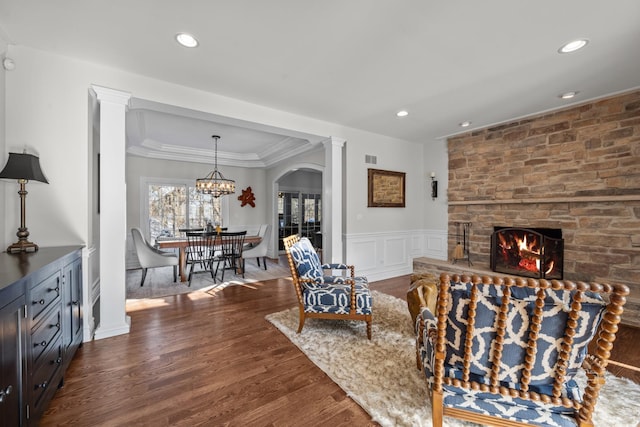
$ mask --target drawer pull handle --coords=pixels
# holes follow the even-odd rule
[[[47,381],[42,382],[44,383],[38,384],[37,385],[36,384],[35,389],[41,388],[44,389],[46,388],[48,384]]]
[[[44,305],[46,301],[44,300],[46,299],[42,299],[38,301],[33,301],[33,304],[37,304]]]
[[[60,364],[62,362],[62,358],[60,357],[58,357],[55,362],[55,363]]]
[[[56,328],[60,329],[60,324],[59,322],[55,324],[53,324],[52,323],[51,328]]]
[[[37,344],[35,344],[35,348],[36,347],[39,345],[45,347],[47,345],[47,341],[42,341],[41,343]]]
[[[77,306],[78,305],[78,301],[72,301],[72,305]]]

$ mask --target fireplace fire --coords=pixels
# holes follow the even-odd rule
[[[561,229],[537,228],[532,229],[505,227],[494,227],[491,242],[491,267],[494,272],[498,272],[527,277],[553,279],[563,279],[563,255],[564,243]]]

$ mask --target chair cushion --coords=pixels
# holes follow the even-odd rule
[[[530,320],[534,312],[537,289],[512,287],[507,314],[507,328],[505,332],[503,352],[499,380],[513,385],[519,381],[523,368],[530,328]],[[558,291],[547,289],[535,361],[531,374],[531,385],[551,384],[554,380],[553,374],[564,335],[567,316],[566,309],[573,299],[574,291]],[[479,376],[488,376],[491,369],[492,343],[496,336],[495,325],[502,302],[502,292],[499,287],[478,285],[478,296],[472,350],[474,355],[471,365],[471,372]],[[449,312],[446,337],[447,345],[445,364],[458,368],[462,368],[471,283],[452,283],[452,306]],[[581,316],[577,321],[576,331],[567,369],[567,380],[574,376],[586,355],[588,344],[594,336],[604,308],[604,303],[598,294],[584,293]]]
[[[527,405],[522,405],[523,400],[484,392],[462,389],[452,386],[444,385],[443,402],[445,407],[459,408],[483,414],[534,425],[560,427],[575,427],[576,423],[572,409],[567,413],[556,412],[552,406],[537,402],[526,401]]]
[[[322,279],[323,273],[320,260],[317,254],[308,238],[301,238],[300,240],[291,246],[289,250],[300,278],[317,280],[318,279]]]
[[[323,313],[346,314],[350,314],[350,298],[351,288],[349,284],[330,284],[318,289],[305,288],[303,291],[303,300],[306,313]],[[371,314],[372,302],[371,295],[367,281],[356,280],[356,314]]]

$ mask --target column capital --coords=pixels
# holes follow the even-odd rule
[[[346,140],[342,138],[331,136],[322,143],[326,146],[324,147],[331,145],[337,147],[342,148],[346,142]]]
[[[96,85],[91,85],[91,89],[95,94],[98,101],[104,101],[128,106],[131,98],[131,93],[112,89]]]

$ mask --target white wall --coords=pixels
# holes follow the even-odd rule
[[[448,199],[447,195],[448,185],[448,149],[446,139],[432,141],[425,144],[424,151],[424,162],[425,174],[424,179],[427,184],[425,192],[426,198],[425,209],[424,228],[434,230],[446,230],[448,222]],[[430,176],[431,172],[435,172],[435,178],[438,182],[438,197],[434,200],[430,197],[431,191],[431,180]]]
[[[367,134],[365,143],[347,139],[346,148],[346,177],[347,189],[345,226],[348,234],[376,231],[388,231],[414,229],[421,229],[423,225],[424,189],[423,144],[400,141],[390,141],[386,138],[376,134]],[[406,189],[405,208],[368,208],[368,168],[402,172],[406,172],[405,181]],[[377,164],[373,165],[365,163],[365,154],[377,156]]]
[[[312,172],[301,170],[297,170],[283,177],[279,181],[279,186],[280,190],[285,190],[298,191],[310,193],[322,193],[322,174],[317,172]]]
[[[6,74],[6,151],[20,150],[26,146],[40,156],[42,168],[50,181],[49,185],[37,183],[29,186],[28,215],[27,221],[34,240],[43,247],[89,242],[89,225],[88,142],[88,110],[87,93],[91,84],[130,92],[134,97],[316,135],[334,136],[346,140],[345,157],[344,193],[345,231],[346,236],[362,233],[400,232],[409,230],[408,236],[423,233],[426,216],[437,213],[428,209],[423,146],[249,103],[129,73],[20,46],[8,46],[9,53],[16,62],[16,70]],[[364,154],[378,155],[377,168],[407,172],[407,208],[367,208],[367,166],[364,162]],[[5,225],[10,224],[12,231],[19,220],[18,197],[6,197],[3,239],[5,243],[14,240]],[[249,221],[254,214],[244,208],[233,221]],[[237,183],[239,187],[252,185],[257,176],[238,175],[247,181]],[[277,175],[279,167],[267,171],[267,178]],[[234,176],[230,167],[224,174]],[[268,204],[267,209],[273,213],[273,206]],[[406,252],[407,256],[416,251],[412,249]]]
[[[367,144],[346,144],[346,172],[347,192],[345,217],[346,231],[345,238],[346,262],[357,266],[358,274],[365,275],[371,280],[379,280],[410,273],[413,269],[412,262],[413,258],[426,255],[439,259],[446,259],[446,204],[435,203],[431,200],[430,171],[435,169],[437,174],[446,169],[446,152],[443,160],[441,150],[433,150],[431,145],[403,142],[383,143],[378,135],[371,134]],[[367,207],[368,199],[367,186],[368,168],[405,172],[406,187],[405,208],[391,208]],[[365,164],[366,154],[376,156],[377,164]],[[444,211],[444,221],[434,221],[430,218],[442,216]],[[428,222],[432,228],[424,228]],[[446,171],[441,175],[446,178]]]

